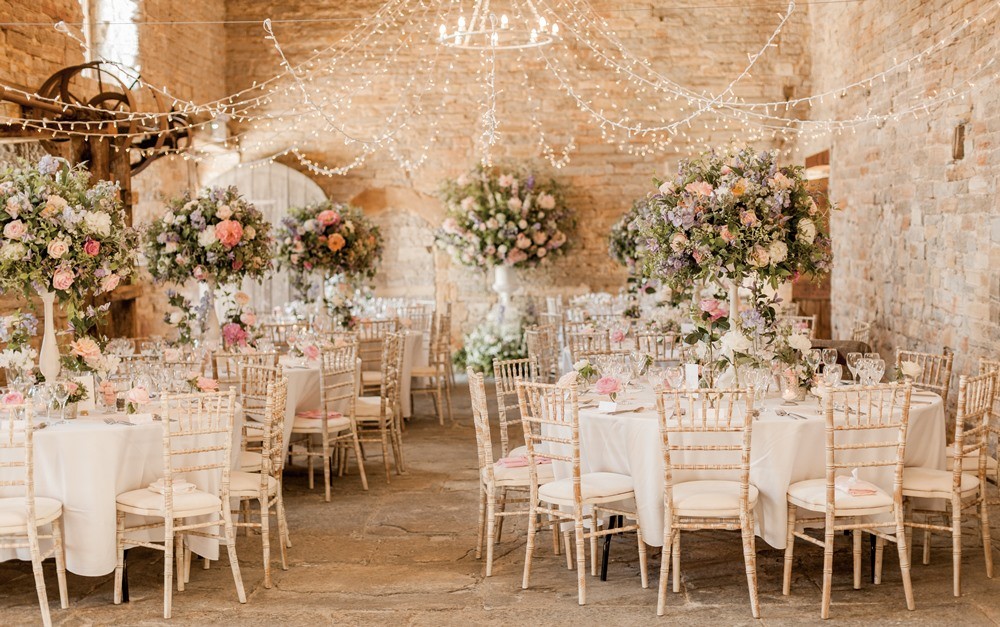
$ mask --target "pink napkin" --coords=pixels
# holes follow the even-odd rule
[[[851,496],[873,496],[879,492],[878,488],[872,483],[862,480],[857,477],[857,469],[853,469],[851,477],[841,476],[837,476],[835,480],[835,489]]]
[[[528,457],[506,457],[499,459],[496,463],[497,466],[508,468],[528,467]],[[551,459],[544,457],[536,457],[536,465],[551,463]]]
[[[321,410],[305,410],[307,411],[298,412],[296,415],[297,418],[312,419],[322,419],[322,414]],[[326,416],[330,419],[342,417],[342,413],[333,411]]]

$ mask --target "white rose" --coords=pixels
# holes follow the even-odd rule
[[[169,323],[172,325],[178,325],[183,319],[183,312],[171,312],[169,319]]]
[[[201,232],[198,239],[199,243],[202,247],[208,247],[214,244],[217,240],[214,230],[207,227],[205,230]]]
[[[521,230],[527,229],[528,225],[527,221],[523,219],[518,222],[518,226]]]
[[[797,228],[798,232],[797,237],[799,240],[809,244],[813,243],[817,234],[817,230],[813,221],[807,218],[803,218],[798,223]]]
[[[538,196],[537,205],[542,209],[549,210],[555,208],[555,198],[551,194],[543,193]]]
[[[751,341],[744,335],[740,332],[735,330],[729,330],[721,339],[722,345],[724,350],[731,353],[744,353],[752,347]]]
[[[906,377],[914,379],[920,377],[923,371],[922,365],[912,361],[904,361],[900,363],[900,372]]]
[[[518,197],[514,197],[509,199],[507,204],[510,209],[515,211],[519,211],[522,207],[522,202]]]
[[[178,249],[178,243],[170,241],[165,244],[164,249],[164,253],[175,253]]]
[[[92,212],[87,211],[84,215],[84,226],[92,233],[105,237],[109,236],[111,232],[111,216],[107,213],[102,211]]]
[[[216,214],[219,219],[225,220],[231,217],[233,213],[231,209],[228,205],[223,204],[218,207]]]
[[[7,260],[19,260],[24,257],[26,250],[24,245],[19,242],[6,242],[0,249],[0,258]]]
[[[58,259],[67,253],[69,248],[68,244],[63,239],[54,239],[47,245],[47,251],[50,257]]]
[[[771,263],[776,264],[785,260],[788,253],[788,246],[783,242],[775,240],[770,245],[768,248],[768,253]]]
[[[167,225],[171,225],[175,222],[175,218],[174,214],[169,210],[163,217],[163,222]]]
[[[808,351],[813,347],[810,340],[805,334],[793,333],[788,339],[788,343],[790,347],[802,353]]]
[[[590,365],[589,360],[585,359],[581,359],[573,364],[573,369],[577,371],[581,370],[586,367]]]
[[[249,241],[254,239],[256,235],[255,229],[251,226],[247,226],[244,230],[244,239]]]

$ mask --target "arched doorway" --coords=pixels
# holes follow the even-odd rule
[[[320,187],[305,174],[279,163],[272,162],[253,168],[233,168],[210,181],[209,186],[236,186],[242,195],[255,205],[273,225],[273,229],[278,229],[282,218],[287,215],[289,208],[325,201],[327,197]],[[295,297],[290,292],[290,282],[285,271],[276,271],[261,283],[246,280],[242,289],[247,292],[260,313],[269,313],[274,306],[283,304]]]

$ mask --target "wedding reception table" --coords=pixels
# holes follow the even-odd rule
[[[626,410],[642,409],[611,414],[603,413],[593,406],[579,409],[581,472],[612,472],[630,475],[634,480],[636,504],[645,541],[652,546],[662,546],[664,510],[663,504],[664,472],[658,418],[653,394],[648,387],[635,393]],[[786,494],[788,486],[794,482],[825,477],[825,422],[816,399],[785,407],[786,411],[806,416],[804,420],[775,413],[782,405],[781,398],[767,398],[752,430],[750,482],[759,489],[759,497],[756,510],[757,535],[774,548],[783,549],[786,543]],[[945,414],[942,400],[937,394],[913,391],[905,456],[905,466],[945,469]],[[891,493],[892,479],[890,470],[882,469],[875,473],[861,475]],[[557,479],[571,476],[571,468],[566,462],[554,462],[554,472]],[[720,478],[718,472],[709,478],[690,473],[681,480]],[[594,399],[593,394],[581,398]]]
[[[83,576],[102,576],[113,572],[116,564],[116,498],[118,494],[146,487],[163,476],[163,438],[162,423],[153,420],[152,413],[130,415],[120,414],[96,414],[57,424],[40,417],[35,422],[49,422],[48,426],[34,432],[35,495],[58,499],[63,505],[67,571]],[[218,560],[218,542],[191,536],[187,541],[196,554]],[[1,549],[0,562],[12,559],[30,560],[29,552]],[[234,459],[239,448],[243,412],[237,411],[233,445]],[[205,484],[195,476],[200,489],[214,492],[219,486]],[[130,420],[133,424],[105,424],[104,419]],[[0,468],[0,479],[10,469]],[[0,497],[9,494],[0,490]]]

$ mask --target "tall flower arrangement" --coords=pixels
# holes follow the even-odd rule
[[[144,248],[149,264],[149,270],[154,279],[181,284],[192,278],[217,285],[225,285],[237,282],[246,277],[262,279],[271,267],[271,227],[259,210],[241,196],[235,187],[221,188],[217,187],[204,190],[194,198],[189,191],[168,202],[166,212],[147,227],[144,240]]]
[[[731,364],[774,357],[779,332],[776,326],[776,298],[767,293],[766,286],[776,289],[780,283],[803,274],[819,276],[830,269],[830,240],[819,208],[809,193],[800,167],[777,165],[776,153],[739,149],[722,152],[710,152],[695,160],[682,161],[674,178],[659,183],[658,192],[649,196],[648,204],[637,220],[646,253],[645,270],[677,291],[688,291],[697,284],[717,284],[725,289],[749,283],[752,295],[745,310],[727,312],[728,331],[721,338],[723,353]],[[699,306],[695,316],[696,324],[705,312]]]
[[[640,233],[640,225],[636,220],[646,209],[647,201],[645,198],[636,201],[630,209],[612,226],[609,237],[609,254],[613,261],[626,268],[631,276],[639,275],[642,271],[642,259],[645,253],[645,249]]]
[[[523,168],[478,166],[475,170],[443,183],[441,195],[447,206],[447,216],[435,237],[438,246],[449,253],[458,263],[483,270],[502,265],[520,267],[536,265],[549,257],[563,254],[575,223],[571,210],[566,206],[560,186],[554,180],[541,180]]]
[[[72,327],[78,333],[87,332],[107,309],[87,305],[88,299],[112,291],[134,271],[137,234],[127,223],[116,183],[104,180],[91,185],[90,175],[82,165],[73,167],[63,159],[45,155],[35,165],[21,160],[0,170],[0,292],[21,294],[29,298],[35,293],[52,292],[62,304]]]
[[[364,215],[361,209],[347,204],[325,201],[304,207],[292,208],[283,220],[277,238],[277,254],[281,265],[298,275],[319,274],[323,276],[340,275],[353,280],[373,278],[376,273],[383,249],[383,240],[379,227]]]

